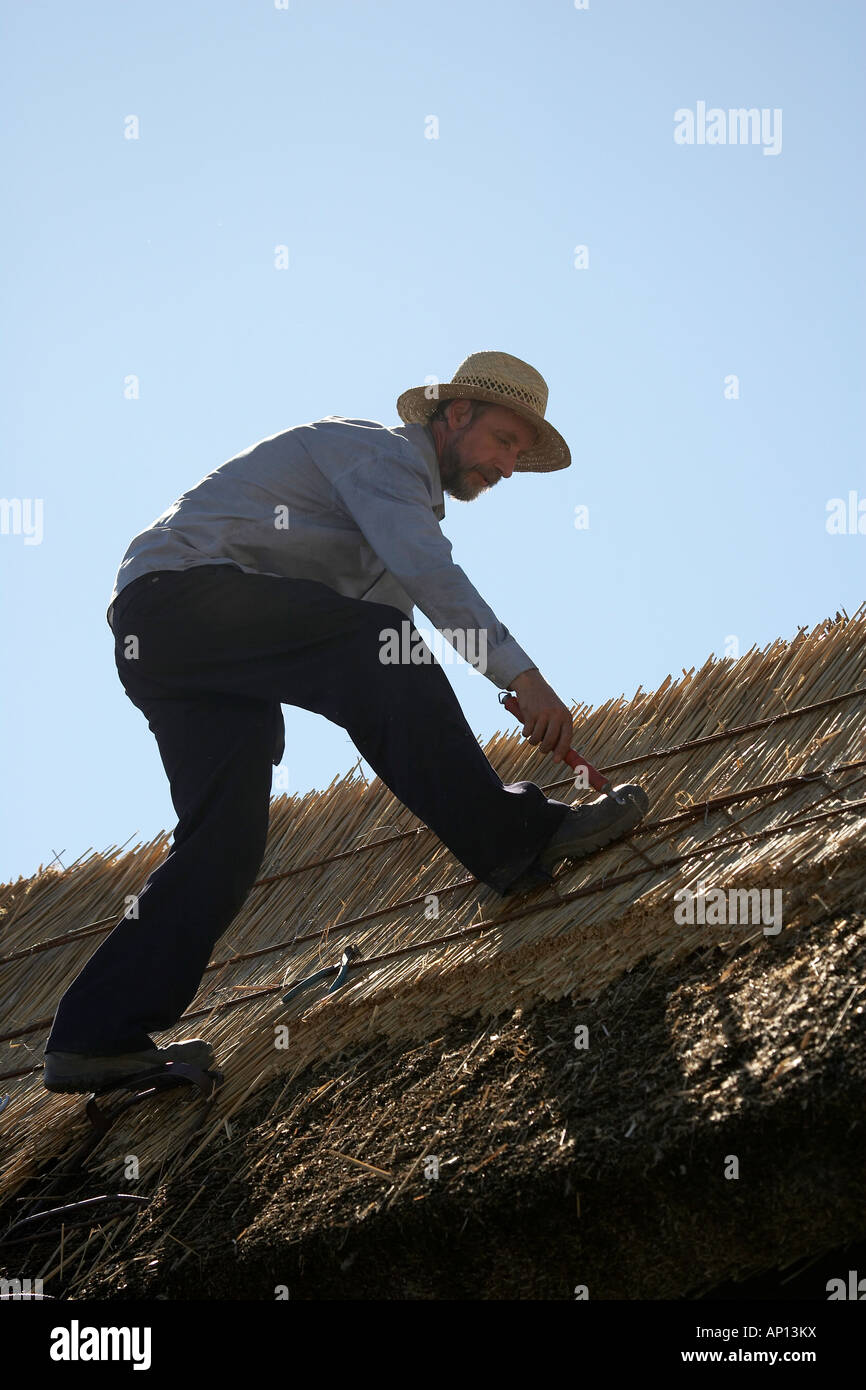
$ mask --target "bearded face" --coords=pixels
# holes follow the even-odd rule
[[[454,402],[450,411],[451,427],[438,433],[438,453],[440,474],[443,490],[457,500],[470,501],[499,482],[502,477],[510,477],[519,453],[533,446],[536,436],[535,431],[526,420],[506,408],[492,405],[472,416],[469,401],[459,400]]]
[[[458,434],[442,444],[439,459],[440,474],[443,490],[456,500],[467,501],[474,500],[488,485],[475,468],[466,458],[465,445],[461,437],[472,425],[464,427]]]

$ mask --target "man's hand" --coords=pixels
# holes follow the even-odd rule
[[[534,745],[540,745],[542,752],[553,753],[555,761],[563,762],[570,747],[573,733],[573,721],[571,713],[538,671],[534,669],[520,674],[512,680],[511,685],[515,692],[524,720],[523,735]]]

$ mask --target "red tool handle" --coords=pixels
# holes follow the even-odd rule
[[[601,793],[613,796],[613,789],[609,780],[575,750],[571,748],[565,755],[565,761],[575,770],[581,767],[586,769],[587,780],[592,788]],[[500,700],[504,707],[522,724],[526,723],[515,695],[510,695],[503,700],[500,693]]]

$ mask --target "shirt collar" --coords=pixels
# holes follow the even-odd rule
[[[392,432],[401,435],[417,449],[424,459],[431,476],[432,488],[433,511],[438,520],[443,519],[445,514],[444,498],[439,467],[438,457],[430,430],[426,425],[419,423],[412,423],[392,428]]]

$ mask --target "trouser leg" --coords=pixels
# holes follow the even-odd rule
[[[214,945],[240,909],[261,864],[266,844],[274,735],[273,712],[268,703],[236,697],[209,700],[160,699],[147,702],[147,712],[169,778],[173,803],[179,818],[169,856],[152,872],[135,902],[66,991],[59,1005],[45,1050],[109,1054],[143,1050],[153,1045],[148,1032],[172,1027],[194,997]]]

